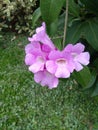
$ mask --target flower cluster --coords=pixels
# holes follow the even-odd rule
[[[46,32],[46,30],[45,23],[42,23],[42,26],[36,29],[36,34],[35,34],[30,38],[28,38],[29,42],[30,42],[25,48],[26,55],[25,58],[25,64],[29,66],[29,72],[30,70],[33,74],[34,72],[34,78],[35,82],[39,83],[43,86],[47,86],[51,89],[57,87],[57,86],[59,82],[59,78],[69,78],[71,74],[74,70],[78,71],[82,70],[84,65],[88,65],[89,64],[90,56],[88,52],[84,52],[85,47],[83,44],[79,43],[75,44],[76,45],[70,44],[69,44],[61,51],[56,48],[53,43],[48,36]]]

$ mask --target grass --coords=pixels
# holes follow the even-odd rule
[[[46,87],[42,87],[34,82],[33,79],[33,74],[29,72],[27,68],[24,63],[24,55],[25,57],[24,48],[27,43],[28,43],[27,38],[27,37],[22,35],[18,36],[15,36],[15,34],[9,33],[5,33],[0,41],[0,130],[98,130],[98,97],[92,98],[82,92],[78,85],[71,81],[70,80],[66,82],[65,83],[61,81],[57,89],[50,90]]]

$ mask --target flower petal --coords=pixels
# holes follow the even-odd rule
[[[44,63],[34,63],[36,64],[32,64],[29,68],[29,71],[33,72],[34,73],[35,73],[44,69]]]
[[[59,82],[57,77],[56,79],[56,77],[45,70],[43,71],[41,71],[34,74],[34,80],[38,83],[39,83],[43,86],[48,86],[50,89],[58,87],[57,86]]]
[[[44,78],[45,76],[43,72],[44,71],[40,71],[34,74],[34,79],[36,83],[40,83]]]
[[[43,43],[42,47],[42,51],[46,53],[50,53],[51,49],[48,45],[44,45]]]
[[[73,48],[73,52],[77,52],[78,54],[84,51],[85,47],[83,44],[79,43],[75,44]]]
[[[65,52],[72,52],[73,48],[73,44],[68,44],[64,49]]]
[[[73,72],[75,68],[74,61],[73,60],[69,60],[67,64],[66,62],[66,65],[68,69],[71,73]]]
[[[28,38],[28,40],[32,42],[37,41],[42,43],[43,44],[48,45],[51,49],[55,49],[55,47],[53,43],[50,39],[46,32],[46,27],[44,22],[43,22],[41,27],[39,27],[36,29],[36,33],[35,36],[34,34],[32,38]]]
[[[66,78],[70,77],[70,73],[66,67],[59,66],[56,71],[55,76],[58,78]],[[61,67],[62,67],[62,68],[61,69]]]
[[[50,52],[49,57],[50,60],[55,60],[59,58],[60,58],[64,57],[62,56],[62,52],[58,50],[54,50]]]
[[[36,49],[37,51],[42,49],[41,48],[41,47],[39,42],[35,42],[33,43],[27,44],[25,48],[26,55],[28,53],[33,53]]]
[[[32,73],[36,73],[36,72],[44,70],[44,66],[45,62],[43,58],[44,57],[39,57],[41,56],[37,57],[37,58],[34,64],[33,64],[29,67],[29,71],[34,72]]]
[[[78,62],[74,62],[75,66],[75,70],[78,71],[82,70],[83,68],[83,66]]]
[[[36,33],[42,32],[42,30],[44,34],[46,31],[46,27],[45,22],[43,22],[41,27],[39,27],[36,29]]]
[[[88,52],[84,52],[84,53],[79,54],[81,55],[76,56],[75,60],[80,63],[84,65],[88,65],[89,64],[90,56]]]
[[[51,73],[52,74],[54,74],[56,72],[57,66],[54,61],[50,60],[46,62],[46,67],[47,71]]]
[[[68,52],[77,53],[79,54],[84,51],[85,47],[83,44],[79,43],[78,43],[74,45],[72,44],[68,44],[64,49],[64,51]]]
[[[26,54],[25,59],[25,64],[28,65],[32,65],[35,61],[35,56],[31,54],[27,53],[29,54]]]
[[[53,75],[46,71],[44,72],[45,76],[44,78],[41,82],[42,87],[43,86],[47,86],[51,89],[57,87],[58,83],[58,78],[57,78]]]
[[[56,63],[57,63],[57,69],[55,73],[55,76],[58,78],[66,78],[70,77],[70,72],[67,67],[66,65],[66,61],[62,60],[59,59]]]

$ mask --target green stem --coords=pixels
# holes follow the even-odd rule
[[[89,130],[93,130],[93,124],[90,122],[89,126]]]
[[[64,45],[66,37],[67,27],[68,15],[68,10],[69,0],[66,0],[66,9],[65,14],[66,12],[65,17],[65,18],[64,31],[63,42],[62,45],[64,49]]]

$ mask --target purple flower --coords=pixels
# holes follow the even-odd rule
[[[42,26],[36,29],[36,34],[33,35],[32,38],[28,38],[28,39],[30,42],[25,48],[26,55],[25,57],[25,61],[26,65],[29,65],[29,71],[34,72],[32,73],[37,73],[39,71],[43,71],[45,67],[46,60],[48,60],[48,56],[51,50],[52,50],[56,49],[54,45],[46,33],[46,30],[45,23],[43,23]]]
[[[33,38],[29,38],[27,39],[31,42],[33,42],[37,41],[41,43],[49,46],[50,48],[55,49],[55,47],[53,43],[48,36],[46,32],[46,27],[44,22],[43,22],[41,27],[38,27],[36,30],[36,34],[31,37]]]
[[[74,65],[72,61],[72,58],[69,53],[64,52],[66,51],[61,51],[55,50],[53,51],[51,51],[49,55],[49,59],[46,63],[46,69],[52,74],[53,74],[58,78],[66,78],[70,77],[70,73],[72,73],[74,69]]]
[[[35,42],[37,43],[31,44],[33,43],[28,44],[25,48],[26,53],[25,60],[26,65],[29,65],[30,66],[29,69],[31,71],[34,73],[38,72],[39,70],[43,70],[44,66],[44,62],[45,58],[43,56],[43,52],[41,51],[41,47],[39,43]]]
[[[87,52],[83,52],[85,48],[86,47],[82,44],[80,43],[75,44],[77,45],[68,44],[64,50],[65,52],[70,53],[73,59],[73,61],[75,68],[76,71],[79,71],[83,69],[83,65],[88,65],[89,63],[90,58],[90,54]]]
[[[50,89],[55,88],[56,88],[59,82],[58,78],[57,78],[52,74],[45,70],[44,71],[40,71],[34,74],[34,79],[36,83],[39,83],[43,86],[48,86]]]
[[[36,30],[36,34],[35,34],[30,38],[28,38],[28,39],[30,43],[27,46],[26,44],[25,51],[26,54],[25,59],[25,64],[29,66],[29,72],[30,70],[33,74],[34,72],[34,79],[35,81],[43,86],[47,86],[51,89],[57,87],[57,86],[59,82],[59,78],[69,78],[71,74],[74,70],[78,71],[82,70],[84,65],[88,65],[89,64],[90,56],[88,52],[84,52],[85,46],[80,43],[78,43],[75,45],[69,44],[61,51],[57,50],[53,43],[48,36],[46,32],[46,27],[44,22],[43,22],[41,27],[37,28]]]
[[[48,55],[51,50],[51,48],[49,46],[41,44],[37,42],[32,43],[28,44],[25,48],[26,53],[25,60],[26,65],[29,65],[29,70],[34,73],[38,72],[39,71],[43,71],[45,67],[46,60],[48,60]]]
[[[58,82],[58,78],[57,78],[46,70],[46,61],[49,60],[48,56],[51,51],[56,49],[54,45],[46,33],[45,27],[45,23],[43,23],[42,26],[36,29],[36,34],[31,38],[29,38],[30,43],[27,46],[26,44],[25,51],[26,52],[25,61],[26,65],[30,66],[29,67],[29,71],[30,71],[34,73],[34,80],[38,83],[39,83],[43,86],[47,85],[50,89],[53,88],[57,87],[59,80]]]

